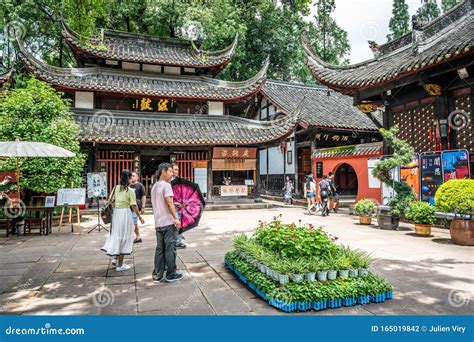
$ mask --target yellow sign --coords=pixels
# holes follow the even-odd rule
[[[141,101],[140,106],[140,110],[142,111],[149,110],[153,110],[151,106],[151,99],[149,98],[142,98]]]
[[[426,92],[431,96],[438,96],[440,95],[442,91],[442,87],[440,85],[434,84],[427,84],[429,83],[423,85],[423,86]]]
[[[164,99],[160,99],[158,103],[158,111],[168,111],[168,100]]]

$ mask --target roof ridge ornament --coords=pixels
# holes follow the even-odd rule
[[[380,45],[374,41],[368,40],[369,47],[373,53],[375,58],[377,59],[381,54],[381,52]]]
[[[422,35],[423,31],[422,24],[416,15],[412,15],[412,53],[413,55],[417,55],[419,51],[419,43],[420,43],[422,39]]]

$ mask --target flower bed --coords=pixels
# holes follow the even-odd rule
[[[285,312],[315,310],[322,310],[328,308],[336,308],[344,306],[351,306],[359,304],[379,303],[393,298],[392,289],[391,285],[382,278],[370,272],[364,277],[343,279],[345,278],[339,278],[333,281],[304,281],[300,283],[290,283],[283,286],[271,278],[263,274],[254,266],[240,256],[236,251],[226,253],[225,264],[231,270],[260,297],[271,305]]]
[[[294,224],[283,224],[278,217],[268,224],[262,223],[252,237],[241,235],[234,237],[234,251],[227,253],[225,263],[236,275],[263,299],[273,306],[287,312],[298,310],[303,311],[312,309],[317,310],[377,302],[392,298],[392,287],[382,278],[368,271],[371,258],[367,253],[336,244],[337,238],[312,225],[298,226]]]

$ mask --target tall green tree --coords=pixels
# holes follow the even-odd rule
[[[436,0],[423,0],[422,6],[418,9],[416,13],[418,20],[422,23],[426,23],[431,21],[438,17],[440,14],[440,9],[437,4]]]
[[[444,13],[448,11],[457,4],[461,2],[461,0],[441,0],[441,6],[443,13]]]
[[[408,6],[405,0],[394,0],[393,4],[392,15],[389,24],[390,33],[387,36],[387,40],[391,41],[398,38],[402,36],[410,31],[410,18],[408,10]]]
[[[22,158],[21,165],[21,188],[40,193],[51,193],[56,191],[60,188],[70,187],[72,182],[76,185],[80,185],[82,181],[81,173],[86,158],[80,152],[77,136],[79,132],[79,126],[75,123],[71,113],[69,100],[65,99],[49,85],[34,78],[30,78],[26,83],[26,87],[4,91],[0,96],[0,135],[4,141],[12,141],[16,140],[46,142],[62,147],[76,154],[74,158]],[[15,160],[9,159],[0,163],[0,170],[15,170]]]
[[[335,0],[317,0],[315,4],[316,9],[316,13],[314,17],[314,22],[310,23],[308,32],[311,44],[323,61],[338,65],[349,63],[347,57],[350,51],[350,47],[346,31],[339,27],[331,15],[334,11],[336,7]]]

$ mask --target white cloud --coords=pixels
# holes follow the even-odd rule
[[[380,44],[385,43],[388,32],[388,27],[391,16],[393,0],[336,0],[336,9],[333,16],[339,26],[347,31],[349,42],[351,46],[351,52],[349,58],[351,63],[357,63],[372,58],[373,54],[368,45],[367,40],[373,40]],[[422,0],[405,0],[409,7],[410,15],[414,14],[420,5]]]

